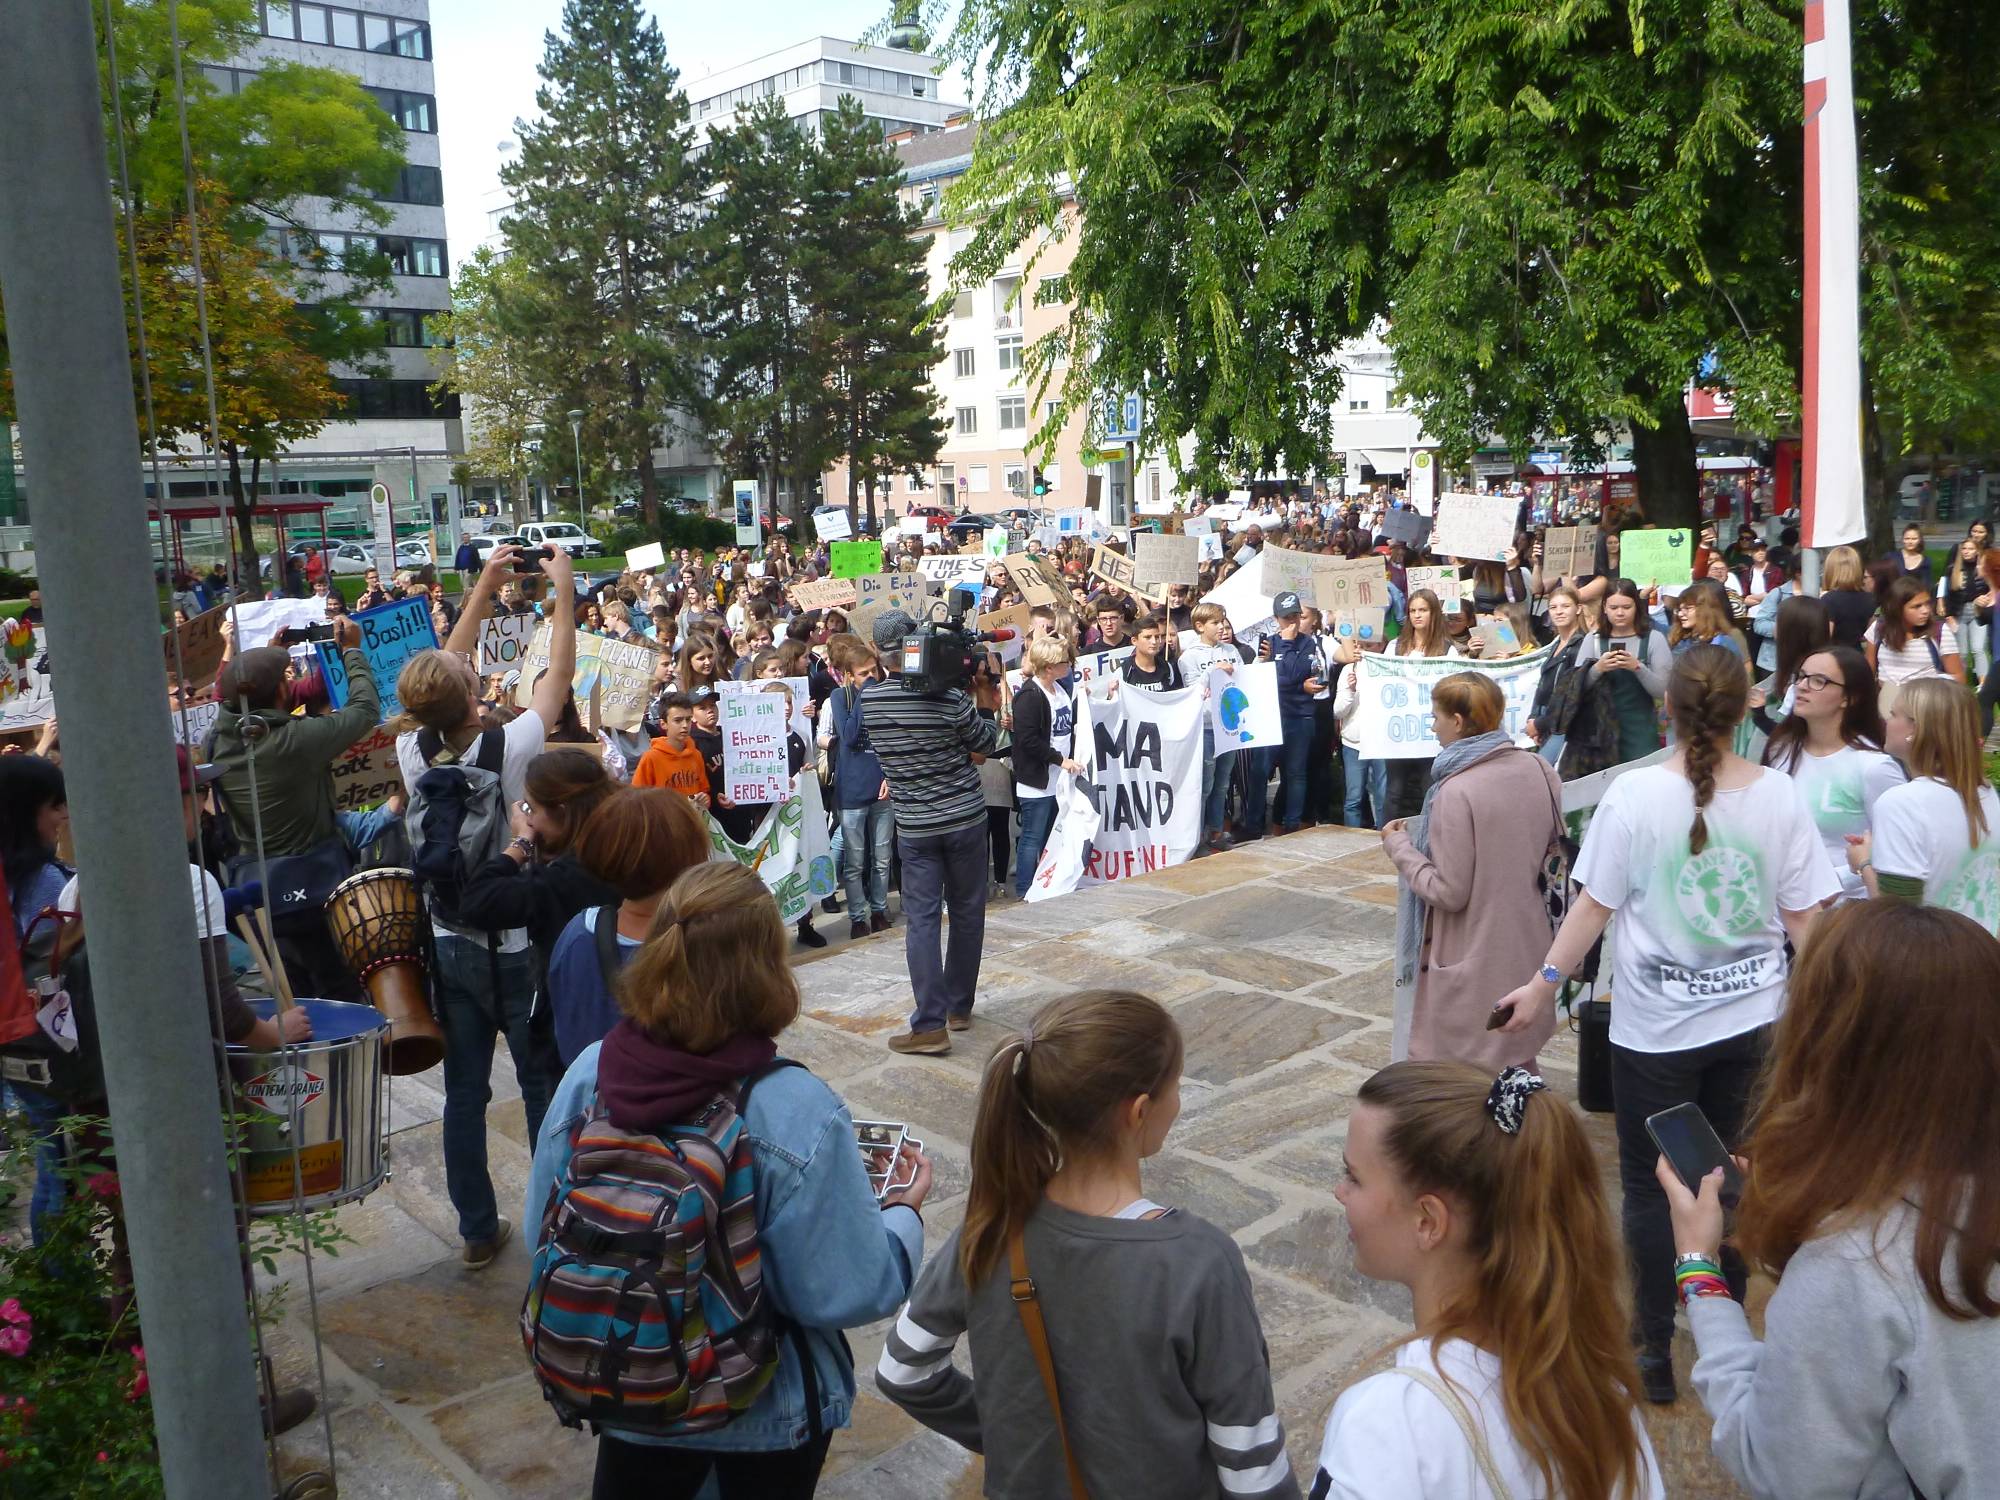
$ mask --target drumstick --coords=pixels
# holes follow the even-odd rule
[[[265,982],[267,990],[275,996],[277,992],[277,982],[248,911],[237,913],[234,924],[239,935],[247,946]]]
[[[268,908],[259,906],[256,910],[259,925],[268,947],[270,963],[275,972],[276,998],[276,1009],[280,1016],[294,1008],[296,1001],[281,953],[275,939]]]

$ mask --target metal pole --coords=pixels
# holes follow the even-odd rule
[[[0,266],[26,466],[37,482],[37,554],[51,637],[64,661],[84,666],[64,675],[61,722],[99,1009],[102,1048],[166,1494],[252,1500],[268,1492],[208,1013],[196,945],[144,513],[133,478],[142,468],[109,185],[93,21],[87,2],[19,7],[0,61]]]

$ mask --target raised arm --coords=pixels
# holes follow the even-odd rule
[[[557,725],[570,690],[575,666],[576,636],[576,615],[573,564],[566,550],[558,548],[541,565],[551,584],[555,607],[550,614],[551,632],[549,667],[534,689],[531,706],[546,727]]]
[[[474,583],[463,599],[460,614],[443,645],[445,649],[476,657],[483,624],[490,615],[493,601],[501,587],[515,575],[513,565],[519,551],[518,546],[496,545]]]

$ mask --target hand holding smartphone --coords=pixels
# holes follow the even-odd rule
[[[1644,1124],[1650,1138],[1690,1192],[1699,1196],[1702,1181],[1718,1166],[1724,1171],[1719,1200],[1726,1211],[1733,1211],[1741,1201],[1743,1176],[1699,1106],[1690,1101],[1648,1117]]]

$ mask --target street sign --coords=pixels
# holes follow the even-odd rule
[[[1106,443],[1120,443],[1138,440],[1140,435],[1143,413],[1142,398],[1138,393],[1109,394],[1100,399],[1103,428],[1101,436]]]

